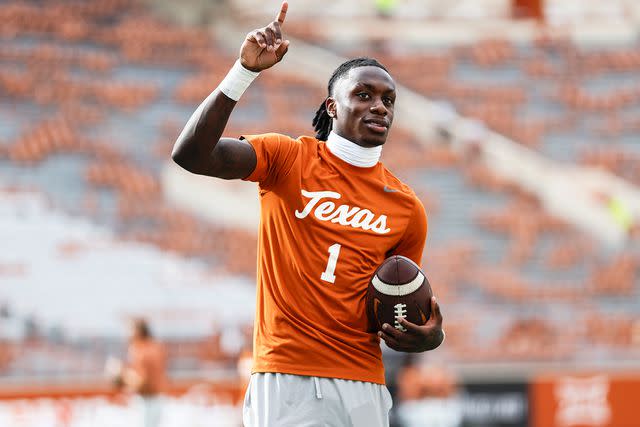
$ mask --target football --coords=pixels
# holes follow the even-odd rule
[[[371,279],[368,286],[366,306],[370,332],[376,332],[382,329],[382,324],[386,323],[403,332],[407,330],[399,323],[399,319],[402,317],[415,324],[422,325],[428,321],[431,313],[431,305],[432,289],[424,273],[417,264],[405,256],[394,255],[384,260],[376,270]]]

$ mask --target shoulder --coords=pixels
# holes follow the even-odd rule
[[[297,138],[297,141],[301,144],[306,147],[313,148],[318,148],[321,143],[319,140],[314,137],[310,136],[302,135]]]
[[[293,142],[297,140],[287,135],[273,132],[267,132],[269,133],[253,134],[242,134],[239,139],[244,139],[250,141],[260,141],[265,142],[269,141],[278,142],[288,142],[286,141]]]
[[[270,133],[254,134],[243,134],[240,138],[248,141],[253,144],[260,143],[269,145],[273,144],[282,145],[298,146],[300,148],[315,148],[320,145],[320,141],[313,137],[304,135],[296,138],[281,133],[269,132]]]
[[[386,184],[384,190],[386,192],[393,192],[397,194],[401,194],[405,202],[398,205],[404,206],[411,211],[411,216],[415,218],[417,216],[426,217],[427,213],[423,203],[415,192],[413,188],[401,180],[391,172],[387,168],[383,166],[383,179]]]
[[[418,201],[420,201],[414,190],[407,184],[401,180],[396,176],[388,169],[383,165],[382,173],[385,181],[390,190],[394,190],[402,193],[408,197],[412,198]]]

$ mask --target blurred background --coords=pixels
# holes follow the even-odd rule
[[[447,340],[437,351],[409,356],[384,348],[389,388],[394,395],[393,426],[638,427],[640,384],[640,5],[636,0],[352,0],[326,2],[291,0],[284,31],[292,43],[285,61],[260,76],[240,101],[227,128],[227,136],[275,131],[291,135],[312,134],[311,121],[334,68],[350,56],[373,56],[387,66],[399,85],[395,124],[383,153],[384,164],[415,189],[429,213],[429,232],[423,265],[444,312]],[[127,359],[130,319],[143,317],[165,350],[168,382],[160,426],[240,426],[243,392],[248,378],[255,288],[258,205],[255,185],[196,177],[180,170],[169,158],[173,143],[196,106],[214,89],[232,65],[246,33],[275,19],[280,0],[19,0],[0,3],[0,425],[15,427],[141,426],[136,396],[118,391],[104,372],[109,358]]]

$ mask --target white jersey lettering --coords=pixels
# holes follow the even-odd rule
[[[328,215],[330,216],[333,211],[334,211],[335,207],[335,203],[331,202],[332,201],[328,201],[320,204],[316,209],[314,213],[315,217],[322,221],[328,221],[329,219]]]
[[[331,215],[328,219],[333,223],[338,223],[342,225],[349,225],[350,223],[349,217],[353,215],[357,212],[360,211],[360,207],[354,207],[352,208],[347,205],[340,205]]]
[[[357,227],[361,227],[365,229],[368,229],[375,215],[370,211],[365,209],[357,213],[352,220],[352,224]]]
[[[340,205],[336,207],[335,203],[331,201],[319,202],[323,199],[340,199],[342,194],[331,191],[325,191],[311,192],[304,190],[300,190],[303,196],[310,199],[302,211],[295,210],[295,216],[299,219],[305,219],[313,210],[313,214],[319,221],[327,221],[365,230],[370,230],[379,234],[385,234],[391,231],[386,225],[387,215],[381,215],[374,220],[375,214],[369,210],[358,207],[351,207],[347,205]]]

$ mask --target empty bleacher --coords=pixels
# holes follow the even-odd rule
[[[83,2],[6,2],[0,5],[0,97],[0,180],[7,186],[36,187],[50,196],[61,209],[109,227],[122,241],[143,243],[233,275],[253,278],[255,270],[256,231],[205,221],[168,202],[162,194],[160,175],[174,141],[193,109],[217,84],[233,62],[235,53],[221,49],[206,29],[186,29],[158,19],[142,2],[95,0]],[[600,356],[612,362],[640,355],[640,279],[640,256],[634,243],[614,252],[547,213],[535,197],[474,161],[472,153],[460,153],[444,142],[395,127],[382,156],[387,166],[414,187],[428,209],[430,231],[424,258],[425,269],[444,309],[448,339],[441,353],[450,363],[512,361],[592,361]],[[636,76],[640,68],[637,44],[586,49],[565,39],[542,37],[525,44],[492,38],[469,45],[375,54],[402,84],[431,99],[452,104],[463,115],[481,120],[490,128],[553,159],[604,168],[634,184],[640,186],[640,158],[637,141],[640,94]],[[311,120],[326,91],[294,75],[265,72],[240,101],[227,129],[228,136],[275,131],[295,136],[312,132]],[[45,340],[39,343],[38,364],[60,357],[70,363],[53,363],[52,372],[87,372],[99,365],[95,360],[76,363],[72,345],[68,353]],[[190,343],[175,351],[176,358],[200,357],[203,367],[213,359],[229,359],[210,336],[203,336],[200,346]],[[0,370],[33,374],[24,365],[29,360],[0,359]],[[291,23],[292,34],[317,43],[312,27]],[[83,248],[72,245],[60,249],[66,255]],[[361,54],[349,47],[339,54]],[[14,270],[0,268],[0,279]]]

